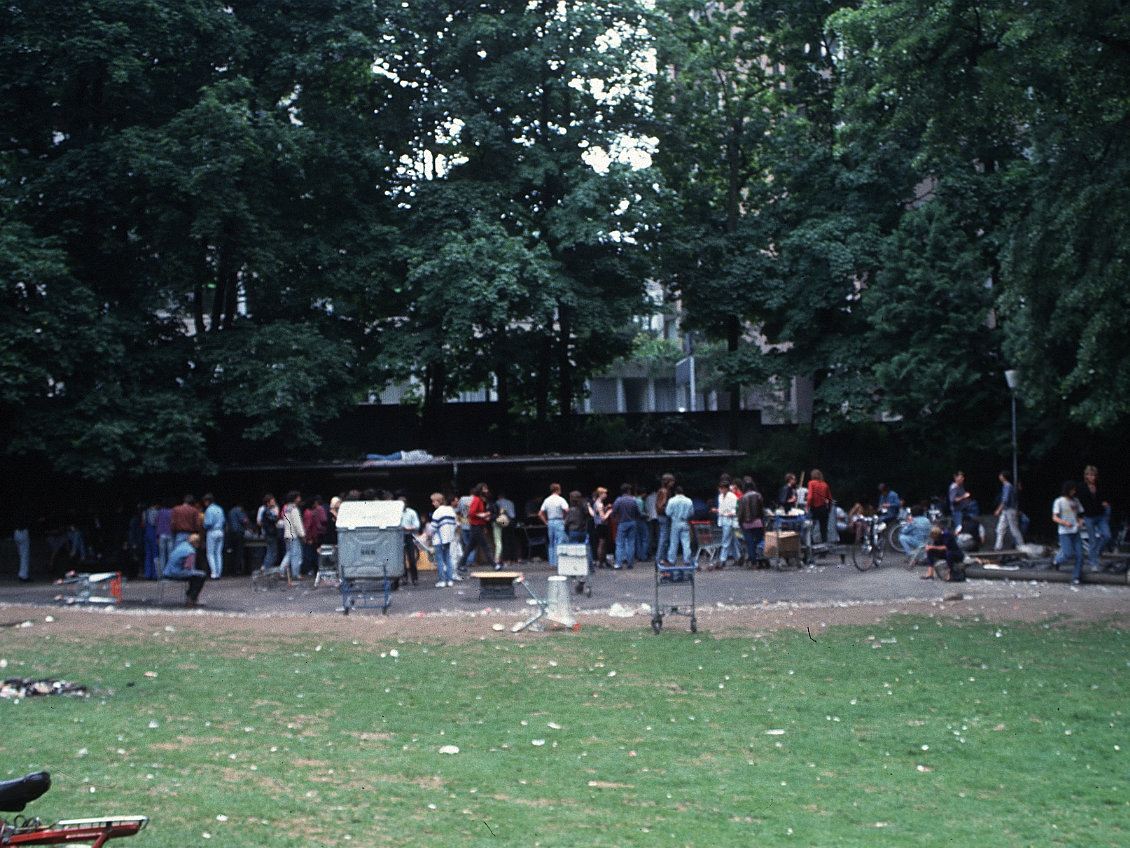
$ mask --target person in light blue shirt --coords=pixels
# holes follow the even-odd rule
[[[911,508],[911,517],[903,526],[898,537],[899,543],[906,554],[910,557],[911,563],[919,561],[924,554],[926,545],[929,539],[931,524],[922,506],[916,505]]]
[[[690,565],[693,561],[691,551],[691,544],[690,521],[694,513],[694,507],[692,501],[685,495],[682,486],[675,486],[673,495],[666,503],[666,514],[671,523],[669,544],[666,562],[671,565],[675,565],[679,547],[682,547],[684,565]]]
[[[186,598],[186,606],[193,607],[197,604],[200,593],[208,574],[195,568],[196,551],[201,539],[200,535],[193,533],[176,545],[172,550],[162,572],[162,577],[167,580],[187,581]]]
[[[209,493],[202,498],[205,508],[203,519],[203,527],[205,531],[205,538],[206,556],[209,567],[211,578],[218,580],[222,573],[226,518],[224,510],[216,503],[213,495]]]

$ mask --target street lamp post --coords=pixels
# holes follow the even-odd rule
[[[1016,395],[1016,391],[1019,381],[1019,375],[1017,370],[1006,370],[1004,374],[1011,396],[1012,442],[1012,459],[1013,485],[1018,487],[1017,434]]]

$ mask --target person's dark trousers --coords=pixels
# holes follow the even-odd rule
[[[241,575],[247,573],[245,558],[245,549],[244,544],[245,540],[242,532],[232,531],[228,531],[227,536],[227,546],[230,550],[230,559],[231,569],[229,573]]]
[[[413,585],[417,585],[418,573],[417,569],[418,561],[418,554],[412,533],[404,533],[404,549],[406,558],[408,575]]]
[[[470,525],[470,541],[468,546],[465,550],[458,569],[464,572],[467,568],[468,562],[474,551],[481,551],[483,565],[488,568],[494,561],[486,535],[486,525]]]
[[[830,511],[830,506],[826,504],[821,506],[811,508],[811,513],[814,524],[819,528],[820,534],[821,542],[827,543],[827,528]]]
[[[301,569],[300,573],[305,575],[317,573],[317,545],[303,542],[303,552]]]

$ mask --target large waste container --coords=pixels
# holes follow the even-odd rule
[[[345,501],[340,506],[336,523],[338,535],[337,558],[343,601],[343,611],[347,616],[352,607],[369,607],[378,605],[374,602],[379,596],[382,613],[389,607],[392,581],[405,576],[404,531],[401,526],[404,504],[398,500],[386,501]]]

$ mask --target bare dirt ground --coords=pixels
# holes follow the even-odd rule
[[[340,591],[303,585],[272,592],[253,592],[246,578],[223,579],[206,586],[207,607],[190,610],[180,607],[179,590],[171,586],[162,604],[154,603],[154,586],[134,583],[123,594],[123,603],[116,607],[69,605],[56,601],[49,586],[33,592],[0,591],[0,626],[48,625],[61,636],[95,639],[145,633],[170,625],[181,633],[241,635],[255,641],[271,638],[314,636],[376,642],[386,640],[431,640],[449,644],[480,639],[516,639],[509,627],[531,616],[534,609],[521,597],[504,602],[480,600],[470,581],[456,594],[426,584],[398,591],[387,615],[376,609],[357,610],[343,616]],[[919,581],[915,572],[860,573],[835,567],[807,570],[788,575],[741,572],[699,575],[696,613],[699,638],[746,636],[789,628],[812,633],[840,625],[876,625],[896,616],[931,616],[963,621],[1012,622],[1051,622],[1061,627],[1096,621],[1121,629],[1130,626],[1130,586],[1071,585],[1034,579],[1005,581],[973,580],[957,585]],[[574,613],[581,629],[599,628],[650,633],[655,601],[650,569],[601,577],[591,600],[576,595]],[[671,614],[666,597],[661,597],[660,611],[664,614],[661,639],[688,636],[689,618]],[[563,628],[550,626],[542,633],[522,631],[520,639],[561,638]],[[530,583],[544,585],[545,574],[534,574]],[[671,598],[686,610],[684,596]]]

